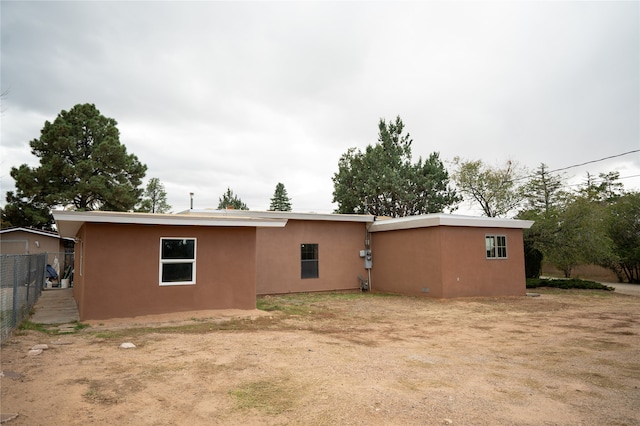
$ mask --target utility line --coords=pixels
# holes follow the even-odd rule
[[[582,163],[564,167],[553,170],[545,171],[549,174],[574,168],[583,166],[585,165],[599,162],[614,158],[620,157],[634,153],[640,152],[640,148],[635,150],[633,150],[619,154],[601,158],[596,160],[593,160]],[[518,181],[533,178],[537,176],[535,173],[531,175],[525,176],[513,179],[512,181]],[[622,177],[621,176],[618,180],[632,177],[636,177],[637,175],[632,176]]]
[[[627,155],[638,152],[640,152],[640,149],[636,149],[638,150],[634,150],[619,154],[610,156],[595,160],[593,160],[578,164],[552,170],[547,173],[553,173],[570,169],[598,162]]]

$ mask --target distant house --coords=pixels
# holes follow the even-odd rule
[[[368,215],[348,215],[230,210],[201,210],[168,215],[134,213],[57,211],[53,212],[60,234],[77,240],[74,294],[83,320],[209,309],[255,309],[256,295],[324,291],[357,291],[364,285],[375,291],[431,297],[490,296],[525,295],[525,283],[522,229],[532,226],[530,221],[484,218],[438,214],[395,219],[383,219]]]
[[[21,227],[14,227],[0,230],[0,253],[4,255],[15,254],[26,254],[47,253],[47,258],[46,262],[53,267],[60,278],[65,276],[70,279],[73,268],[74,260],[74,238],[60,236],[57,232]]]
[[[26,254],[41,253],[45,252],[50,253],[56,253],[73,252],[74,242],[74,237],[61,237],[57,232],[40,230],[38,229],[19,227],[0,229],[0,252],[3,254]]]

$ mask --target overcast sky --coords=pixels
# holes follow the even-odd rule
[[[296,211],[332,212],[332,176],[337,171],[339,157],[350,148],[376,144],[378,119],[400,116],[412,137],[414,158],[436,152],[447,162],[458,156],[498,165],[510,159],[534,170],[543,161],[553,170],[640,149],[640,2],[549,2],[457,2],[1,2],[1,89],[8,92],[2,102],[0,160],[2,204],[7,190],[13,190],[10,168],[25,163],[37,167],[39,159],[30,153],[29,141],[39,137],[44,122],[80,103],[94,103],[104,116],[116,119],[122,143],[148,167],[146,179],[157,177],[164,184],[174,213],[189,208],[189,192],[195,192],[194,208],[215,208],[228,186],[253,210],[266,210],[278,182],[284,183]],[[565,171],[573,183],[583,181],[587,173],[619,171],[626,188],[640,190],[640,152]]]

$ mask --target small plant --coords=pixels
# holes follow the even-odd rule
[[[35,331],[47,334],[56,334],[57,329],[52,329],[50,325],[34,323],[28,320],[24,320],[18,327],[18,330],[23,331]]]
[[[300,388],[287,377],[282,377],[269,380],[264,380],[247,383],[239,388],[232,390],[229,393],[236,399],[236,405],[239,409],[248,410],[254,409],[268,415],[278,415],[290,409],[297,401],[300,395]]]
[[[18,331],[37,331],[45,334],[52,335],[56,335],[60,334],[60,330],[57,325],[48,324],[44,324],[34,323],[28,320],[24,320],[18,327]],[[76,321],[73,323],[73,332],[78,332],[90,326],[88,324],[84,324]],[[65,332],[64,334],[69,334],[69,332]]]

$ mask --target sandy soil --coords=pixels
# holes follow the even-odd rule
[[[54,336],[35,331],[20,332],[2,346],[1,412],[19,414],[9,425],[84,425],[88,424],[181,425],[237,424],[303,425],[640,425],[640,298],[607,292],[543,290],[541,297],[463,299],[443,301],[392,296],[360,295],[297,295],[267,298],[263,304],[282,310],[238,318],[235,312],[221,317],[205,312],[151,318],[100,322],[72,335]],[[40,355],[27,355],[33,345],[45,343],[50,347]],[[119,349],[122,342],[135,343],[136,349]]]

